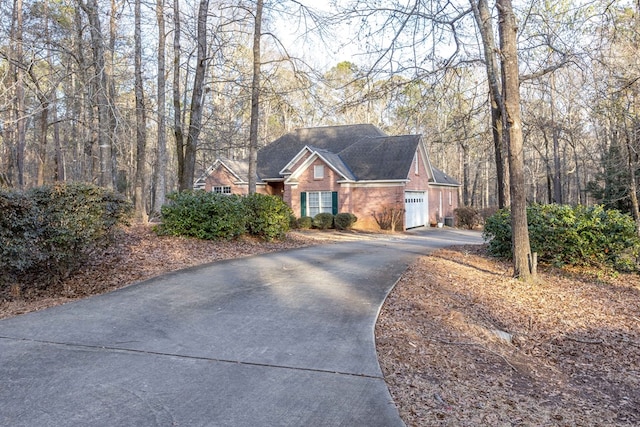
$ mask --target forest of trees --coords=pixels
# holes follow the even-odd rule
[[[461,204],[481,208],[509,204],[507,148],[498,134],[504,70],[497,67],[506,57],[498,14],[512,7],[510,1],[462,0],[455,2],[416,0],[400,3],[389,0],[344,0],[322,10],[314,9],[314,1],[243,0],[232,2],[213,0],[186,1],[0,0],[2,19],[0,33],[0,187],[27,188],[57,181],[84,181],[115,189],[133,199],[142,216],[159,209],[167,192],[185,188],[220,155],[240,159],[285,133],[299,127],[361,123],[372,123],[390,134],[421,133],[424,137],[434,164],[462,181]],[[582,204],[601,203],[637,214],[639,131],[640,37],[640,1],[523,1],[513,4],[517,26],[517,43],[524,168],[523,189],[527,202]],[[322,69],[312,54],[327,55],[340,46],[348,46],[352,55]]]

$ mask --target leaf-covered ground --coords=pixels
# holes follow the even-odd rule
[[[297,233],[291,233],[286,240],[269,242],[251,238],[243,238],[233,241],[209,241],[171,236],[157,236],[152,230],[151,226],[135,225],[125,229],[115,245],[105,254],[95,258],[81,271],[52,287],[45,288],[35,283],[31,283],[27,286],[15,286],[0,288],[0,318],[7,317],[65,303],[75,299],[106,292],[168,272],[215,261],[306,246],[327,238],[315,233],[305,237]]]
[[[511,267],[486,256],[483,246],[470,246],[442,250],[420,259],[407,270],[390,295],[381,312],[376,329],[378,356],[388,385],[404,421],[411,426],[640,426],[640,278],[636,275],[615,276],[595,271],[542,270],[540,284],[525,285],[510,278]],[[105,255],[94,260],[81,272],[45,291],[31,291],[38,286],[0,289],[0,318],[35,310],[118,288],[170,271],[214,261],[305,246],[342,237],[335,233],[291,233],[286,241],[267,243],[252,239],[224,242],[212,242],[174,237],[157,237],[146,225],[127,228],[118,245]]]
[[[608,275],[597,272],[548,270],[540,272],[540,284],[524,284],[511,278],[511,266],[487,257],[482,246],[445,249],[422,258],[407,271],[385,303],[376,328],[379,359],[391,392],[403,418],[408,426],[640,426],[640,278],[636,275]]]

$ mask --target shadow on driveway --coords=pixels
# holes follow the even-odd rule
[[[371,236],[367,238],[221,262],[179,271],[106,294],[37,312],[0,321],[0,424],[16,426],[113,426],[118,425],[157,426],[336,426],[403,426],[386,387],[375,354],[374,325],[384,298],[414,258],[437,248],[454,244],[481,243],[480,234],[455,230],[420,230],[402,234]]]

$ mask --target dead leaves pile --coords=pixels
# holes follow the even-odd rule
[[[637,275],[603,276],[593,273],[548,270],[540,272],[541,283],[524,284],[511,278],[511,267],[486,257],[483,247],[461,247],[439,251],[416,262],[405,274],[385,303],[376,327],[377,350],[385,378],[403,419],[409,426],[507,426],[518,425],[541,426],[619,426],[640,424],[640,280]]]
[[[7,290],[3,293],[0,288],[0,319],[65,303],[75,299],[106,292],[172,271],[216,261],[312,245],[317,241],[326,241],[327,237],[308,235],[302,236],[294,232],[290,233],[285,240],[268,242],[253,238],[242,238],[231,241],[210,241],[170,236],[157,236],[150,225],[135,225],[124,229],[116,244],[112,245],[107,251],[93,258],[81,271],[52,287],[33,286],[16,297]]]

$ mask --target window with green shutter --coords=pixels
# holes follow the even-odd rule
[[[308,216],[313,217],[319,213],[328,213],[337,214],[338,210],[338,197],[337,192],[325,191],[320,191],[318,192],[305,192],[301,193],[301,216]]]

